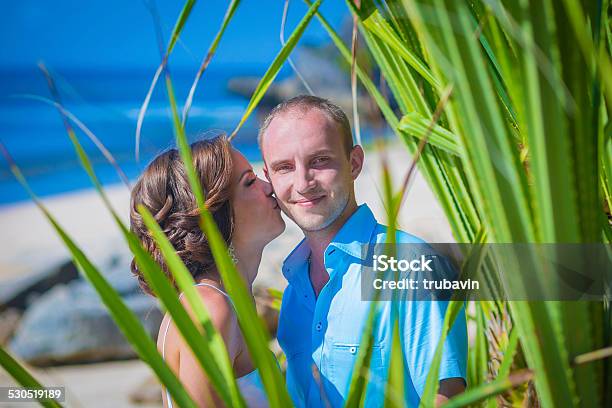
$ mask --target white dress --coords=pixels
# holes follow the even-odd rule
[[[262,382],[259,374],[257,370],[253,370],[253,371],[243,376],[236,379],[238,387],[246,403],[249,408],[266,408],[269,406]],[[228,298],[229,302],[233,304],[229,295],[222,290],[212,285],[205,283],[200,283],[195,286],[208,286],[218,291]],[[162,356],[165,360],[165,340],[171,320],[169,318],[164,333],[162,343]],[[173,408],[172,398],[167,388],[165,394],[168,408]]]

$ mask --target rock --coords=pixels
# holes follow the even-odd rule
[[[64,284],[80,279],[80,273],[71,260],[67,260],[39,271],[33,271],[22,277],[0,284],[0,311],[11,307],[24,310],[40,296],[58,284]],[[111,248],[107,244],[108,255],[90,257],[90,259],[121,294],[136,293],[140,290],[137,281],[129,272],[129,264],[131,260],[131,253],[124,248]]]
[[[117,257],[112,259],[104,268],[100,270],[109,284],[115,288],[121,296],[125,297],[126,296],[144,293],[141,289],[136,278],[134,276],[129,269],[129,263],[131,259]],[[82,281],[80,285],[75,285],[74,290],[81,291],[81,296],[97,296],[97,293],[92,285],[87,282]]]
[[[0,314],[0,345],[6,344],[18,326],[22,315],[21,311],[15,308],[9,308]]]
[[[352,98],[350,84],[350,75],[343,71],[326,50],[303,47],[296,52],[293,58],[294,63],[302,76],[318,97],[328,98],[343,108],[350,118],[352,110]],[[289,77],[273,83],[268,89],[258,106],[267,110],[283,101],[300,94],[309,93],[295,73]],[[260,78],[254,77],[237,77],[228,81],[228,90],[250,99],[259,82]],[[365,109],[369,104],[366,96],[358,95],[358,103],[361,109]]]
[[[227,89],[231,92],[246,98],[250,98],[257,86],[261,78],[252,76],[246,76],[244,77],[237,77],[229,79],[227,83]],[[278,104],[280,97],[277,90],[277,85],[273,83],[257,105],[261,108],[268,110]]]
[[[16,308],[21,310],[25,310],[30,301],[34,298],[47,291],[57,284],[63,284],[77,279],[79,276],[77,269],[71,261],[67,261],[60,264],[42,271],[32,273],[14,280],[0,284],[0,310],[8,308]]]
[[[31,364],[42,366],[59,364],[133,358],[136,354],[110,316],[100,299],[88,282],[79,280],[66,285],[58,285],[35,301],[27,310],[10,344],[11,348],[16,355]],[[114,283],[124,294],[123,301],[136,314],[151,337],[156,337],[162,317],[161,313],[154,298],[133,291],[128,283],[110,272],[111,280],[115,279]],[[124,269],[124,275],[132,275]]]

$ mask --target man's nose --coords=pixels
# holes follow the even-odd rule
[[[314,176],[308,168],[304,167],[297,167],[294,173],[294,187],[298,192],[302,193],[306,192],[312,188],[315,183]]]

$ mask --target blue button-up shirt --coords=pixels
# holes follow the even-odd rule
[[[342,406],[348,395],[353,368],[358,353],[362,333],[370,307],[370,301],[362,301],[360,271],[364,260],[363,245],[385,243],[386,227],[378,223],[367,205],[361,205],[335,236],[325,251],[324,262],[330,278],[316,298],[309,278],[308,261],[310,250],[304,239],[286,259],[283,265],[283,274],[289,282],[283,296],[279,323],[278,340],[287,357],[287,387],[297,407]],[[396,305],[404,357],[406,405],[417,407],[419,402],[440,335],[448,302],[438,301],[415,301],[381,302],[378,309],[378,324],[375,328],[372,357],[365,402],[366,407],[378,407],[383,405],[386,382],[390,362],[393,322],[392,304]],[[439,379],[458,377],[466,379],[467,341],[465,312],[462,308],[445,341]],[[397,235],[397,243],[425,244],[422,240],[400,230]]]

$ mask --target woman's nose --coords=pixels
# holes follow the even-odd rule
[[[273,189],[272,184],[264,180],[260,179],[260,180],[263,184],[263,188],[266,195],[267,196],[271,196],[273,193]]]

